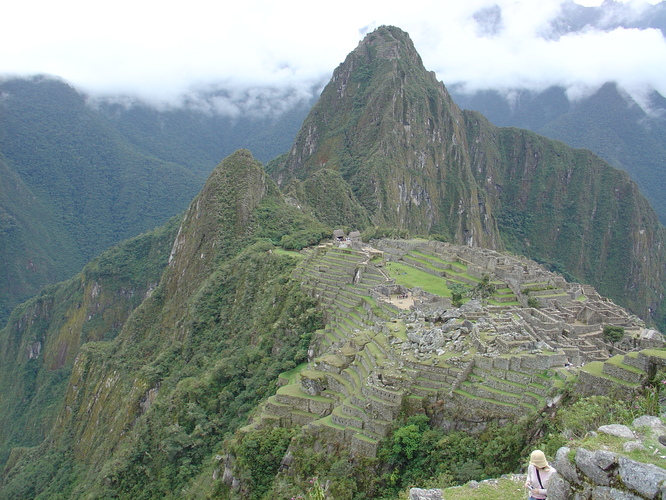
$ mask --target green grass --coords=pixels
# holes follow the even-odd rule
[[[326,397],[322,396],[312,396],[307,394],[301,390],[299,384],[290,384],[292,385],[283,386],[279,388],[277,392],[281,394],[308,399],[315,400],[321,402],[331,402],[331,398]]]
[[[516,301],[512,301],[502,302],[496,300],[490,299],[488,299],[488,304],[492,305],[501,306],[519,306],[520,302]]]
[[[503,402],[501,401],[474,395],[460,388],[453,391],[453,393],[463,396],[469,399],[474,400],[484,401],[490,403],[513,408],[518,408],[517,404]],[[462,386],[465,387],[466,382],[463,382]]]
[[[449,500],[512,500],[526,498],[526,491],[524,487],[524,477],[516,476],[508,476],[498,479],[492,479],[478,483],[478,487],[472,487],[468,485],[450,487],[442,490],[442,498]],[[409,498],[409,493],[407,490],[403,495],[399,496],[400,500],[404,500]]]
[[[278,255],[282,255],[294,257],[300,259],[302,259],[306,256],[296,251],[286,250],[285,249],[278,247],[272,250]]]
[[[287,380],[291,383],[292,383],[296,380],[296,376],[308,365],[307,361],[290,370],[282,373],[278,376]]]
[[[666,349],[646,349],[642,351],[645,355],[666,358]]]
[[[608,363],[621,368],[627,371],[637,374],[642,375],[647,375],[644,371],[640,369],[623,363],[624,355],[616,355],[606,361]]]
[[[580,369],[593,375],[610,380],[620,385],[633,388],[641,384],[634,384],[617,378],[609,375],[603,372],[603,362],[599,361],[594,361],[587,364]]]
[[[596,436],[583,438],[580,442],[575,443],[575,447],[582,447],[589,450],[595,450],[602,449],[623,455],[639,462],[653,464],[663,468],[666,464],[666,460],[660,457],[664,453],[653,453],[653,449],[663,450],[663,448],[658,442],[656,438],[656,433],[652,433],[648,436],[644,437],[643,442],[646,447],[644,450],[636,450],[629,452],[624,451],[623,447],[627,440],[614,436],[602,433],[598,433]]]
[[[446,279],[430,274],[407,265],[396,262],[391,262],[390,266],[386,268],[390,276],[395,279],[396,283],[405,286],[409,288],[418,287],[422,288],[426,292],[445,297],[451,297],[451,292],[446,284]]]

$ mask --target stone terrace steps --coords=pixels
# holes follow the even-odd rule
[[[463,388],[458,388],[453,391],[452,396],[456,402],[464,406],[478,409],[491,414],[494,412],[500,415],[504,415],[508,414],[519,415],[524,414],[526,407],[522,405],[513,403],[506,403],[492,398],[488,398],[470,393]]]
[[[584,393],[597,392],[603,387],[607,392],[618,391],[626,397],[631,397],[635,391],[639,389],[648,376],[647,370],[650,363],[648,361],[650,354],[656,354],[663,357],[659,364],[666,366],[666,351],[652,350],[644,350],[637,353],[631,353],[624,355],[617,355],[602,361],[596,361],[587,363],[580,369],[577,389]]]

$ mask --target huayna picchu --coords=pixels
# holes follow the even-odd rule
[[[336,70],[289,151],[265,167],[243,149],[222,160],[179,221],[122,244],[92,261],[74,279],[51,287],[15,309],[0,336],[0,498],[161,498],[286,499],[299,497],[344,499],[397,498],[402,489],[417,481],[445,485],[517,471],[528,447],[539,445],[549,451],[573,438],[570,421],[559,415],[588,396],[604,418],[631,414],[626,402],[659,412],[658,381],[666,379],[666,351],[663,338],[664,228],[629,177],[592,155],[525,131],[492,127],[480,114],[460,111],[442,84],[426,69],[407,34],[390,26],[372,31]]]

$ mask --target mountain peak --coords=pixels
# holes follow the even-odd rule
[[[372,32],[368,33],[360,43],[358,48],[353,53],[365,49],[372,49],[375,51],[373,56],[379,59],[385,59],[389,60],[396,59],[400,59],[406,57],[417,60],[421,64],[421,60],[408,33],[394,26],[381,26]]]
[[[241,149],[226,157],[212,172],[199,195],[193,200],[184,216],[169,259],[168,287],[172,293],[181,292],[185,287],[184,283],[194,283],[206,276],[216,259],[221,255],[225,255],[237,246],[236,241],[241,240],[251,232],[251,214],[266,194],[268,188],[264,168],[247,150]]]
[[[666,235],[651,208],[626,175],[583,151],[577,151],[525,131],[495,128],[479,114],[461,111],[435,74],[426,70],[408,35],[397,27],[382,26],[368,35],[334,72],[320,99],[308,115],[289,154],[271,166],[270,173],[281,185],[295,178],[306,184],[336,176],[319,174],[322,170],[336,171],[352,190],[337,189],[346,207],[361,206],[372,226],[408,231],[413,235],[434,235],[454,243],[501,250],[505,247],[542,260],[600,288],[600,292],[624,303],[641,315],[659,316],[662,305],[660,280],[666,271],[666,254],[658,249]],[[330,217],[326,220],[364,229],[363,222]],[[301,201],[312,206],[316,201],[311,196]]]
[[[416,234],[438,233],[456,241],[496,248],[500,246],[493,220],[485,215],[483,205],[479,204],[465,144],[462,115],[443,85],[432,72],[427,71],[408,34],[398,28],[383,26],[368,35],[334,72],[319,101],[311,111],[284,163],[272,166],[271,174],[282,185],[295,177],[303,181],[322,169],[337,170],[350,185],[356,200],[368,213],[374,226],[408,228]],[[444,182],[447,176],[465,180],[456,184]]]

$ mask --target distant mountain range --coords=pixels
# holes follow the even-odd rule
[[[497,126],[525,128],[554,139],[558,139],[573,147],[589,149],[616,167],[626,170],[637,183],[658,214],[662,223],[666,221],[666,173],[666,99],[654,90],[649,97],[648,108],[644,109],[627,93],[613,83],[607,83],[590,96],[572,103],[566,96],[565,89],[557,86],[541,92],[516,90],[508,97],[496,91],[485,91],[469,95],[452,90],[453,99],[462,107],[479,111]]]
[[[663,167],[666,163],[666,99],[654,90],[648,91],[639,104],[625,89],[618,87],[615,82],[607,82],[589,95],[573,101],[569,99],[564,87],[553,87],[540,91],[517,87],[512,89],[485,89],[471,94],[464,91],[464,85],[449,85],[449,90],[457,104],[463,108],[479,111],[497,126],[525,128],[554,139],[560,140],[574,147],[589,149],[616,167],[626,170],[638,184],[657,212],[662,223],[666,223],[666,175]],[[597,7],[584,7],[570,0],[561,4],[561,12],[551,23],[550,30],[544,35],[552,39],[590,29],[608,31],[618,28],[657,29],[666,37],[666,1],[654,5],[607,0]],[[502,14],[491,9],[480,13],[475,20],[486,32],[493,33]]]
[[[339,224],[349,224],[348,214],[361,209],[375,227],[404,230],[413,235],[438,235],[446,241],[498,249],[506,248],[544,263],[580,281],[593,284],[601,293],[618,301],[645,318],[661,309],[661,284],[666,255],[661,247],[664,230],[655,213],[625,172],[612,168],[588,151],[574,149],[525,130],[495,127],[477,112],[462,111],[432,73],[426,72],[410,40],[398,29],[382,28],[366,38],[338,69],[306,119],[291,150],[266,168],[284,190],[316,216]],[[345,193],[335,198],[336,205],[329,205],[325,193]],[[337,189],[330,188],[331,179],[337,179]],[[356,216],[357,224],[365,220]]]
[[[0,324],[14,306],[46,285],[72,276],[82,265],[111,245],[159,225],[182,210],[220,160],[238,148],[247,148],[264,163],[287,151],[313,101],[293,99],[277,93],[271,98],[284,101],[280,112],[272,112],[273,103],[248,113],[249,106],[239,106],[234,115],[219,114],[214,107],[199,109],[193,105],[160,110],[137,101],[118,97],[92,101],[59,79],[40,77],[4,80],[0,84],[0,272]],[[572,103],[563,88],[555,87],[540,92],[523,89],[481,91],[470,95],[455,85],[448,89],[459,107],[479,111],[497,126],[526,128],[576,147],[589,149],[613,165],[626,170],[652,204],[663,224],[666,219],[666,172],[666,100],[656,92],[640,105],[626,92],[610,81],[590,96]],[[605,30],[623,27],[666,29],[666,2],[646,7],[638,14],[627,3],[607,1],[600,7],[583,7],[571,1],[563,5],[562,14],[552,23],[550,36],[555,37],[590,27]],[[477,13],[477,23],[491,32],[497,28],[498,14],[491,9]],[[231,100],[230,93],[220,89],[202,97],[210,102]],[[343,208],[351,218],[361,215],[362,209],[354,205]],[[326,172],[318,182],[336,182]],[[294,184],[291,189],[308,189]]]
[[[155,230],[118,244],[90,262],[74,278],[49,287],[14,309],[0,337],[0,494],[4,498],[290,498],[299,494],[292,470],[305,477],[318,470],[333,476],[341,491],[364,487],[379,469],[397,475],[392,459],[377,453],[377,463],[357,460],[344,441],[370,442],[357,431],[368,422],[387,436],[402,416],[419,415],[424,432],[434,421],[451,430],[462,420],[449,404],[455,390],[484,407],[497,402],[505,411],[480,411],[474,425],[500,420],[498,435],[515,428],[506,415],[551,419],[550,382],[564,390],[571,373],[564,367],[574,339],[600,353],[587,339],[605,323],[636,326],[636,335],[646,330],[635,316],[612,307],[590,287],[571,288],[524,257],[532,257],[563,274],[591,284],[652,324],[665,325],[666,230],[629,176],[594,155],[526,130],[496,127],[476,111],[461,110],[442,83],[426,70],[409,36],[399,28],[382,26],[368,35],[335,71],[286,152],[264,166],[245,149],[233,152],[214,169],[183,215]],[[362,251],[339,247],[319,261],[335,228],[360,229],[366,241],[386,235],[420,237],[409,257],[426,277],[437,279],[442,300],[449,287],[474,288],[492,307],[498,331],[478,306],[465,313],[441,301],[430,318],[416,311],[399,319],[395,306],[379,306],[381,289],[395,286],[384,269],[406,240]],[[413,328],[417,320],[442,333],[448,324],[467,342],[429,362],[433,379],[424,378]],[[643,371],[627,363],[599,367],[597,380],[614,379],[633,391]],[[299,434],[300,426],[328,417],[321,440]],[[349,399],[344,414],[326,408],[323,383],[335,399]],[[528,439],[523,431],[511,454],[515,469]],[[247,422],[263,399],[269,407],[256,427]],[[296,378],[304,374],[313,385],[305,399]],[[317,357],[317,342],[325,341],[334,355]],[[409,379],[415,389],[403,400],[397,390]],[[408,442],[411,435],[397,429],[393,443]],[[507,456],[506,440],[489,457]],[[340,375],[358,357],[358,372]],[[482,469],[476,467],[459,477],[479,477]],[[461,246],[448,256],[440,252],[452,243]],[[516,253],[507,259],[490,250],[508,250]],[[507,283],[492,280],[488,270],[501,274]],[[614,370],[625,372],[634,382],[621,381]],[[428,240],[443,240],[424,254]],[[281,385],[281,400],[267,401]],[[575,318],[596,318],[591,327]],[[497,349],[492,357],[485,348],[492,342]],[[321,371],[303,369],[312,360]],[[537,329],[546,341],[532,342]],[[373,341],[381,329],[386,341]],[[505,384],[487,387],[478,380]],[[472,259],[469,246],[478,246]]]
[[[0,81],[0,277],[0,324],[4,322],[13,306],[35,294],[44,285],[71,277],[90,259],[116,243],[156,227],[183,210],[218,162],[239,147],[251,147],[265,162],[287,149],[311,103],[305,102],[278,117],[254,115],[235,118],[185,109],[159,111],[139,103],[128,106],[106,102],[87,103],[86,97],[64,82],[48,77]]]

